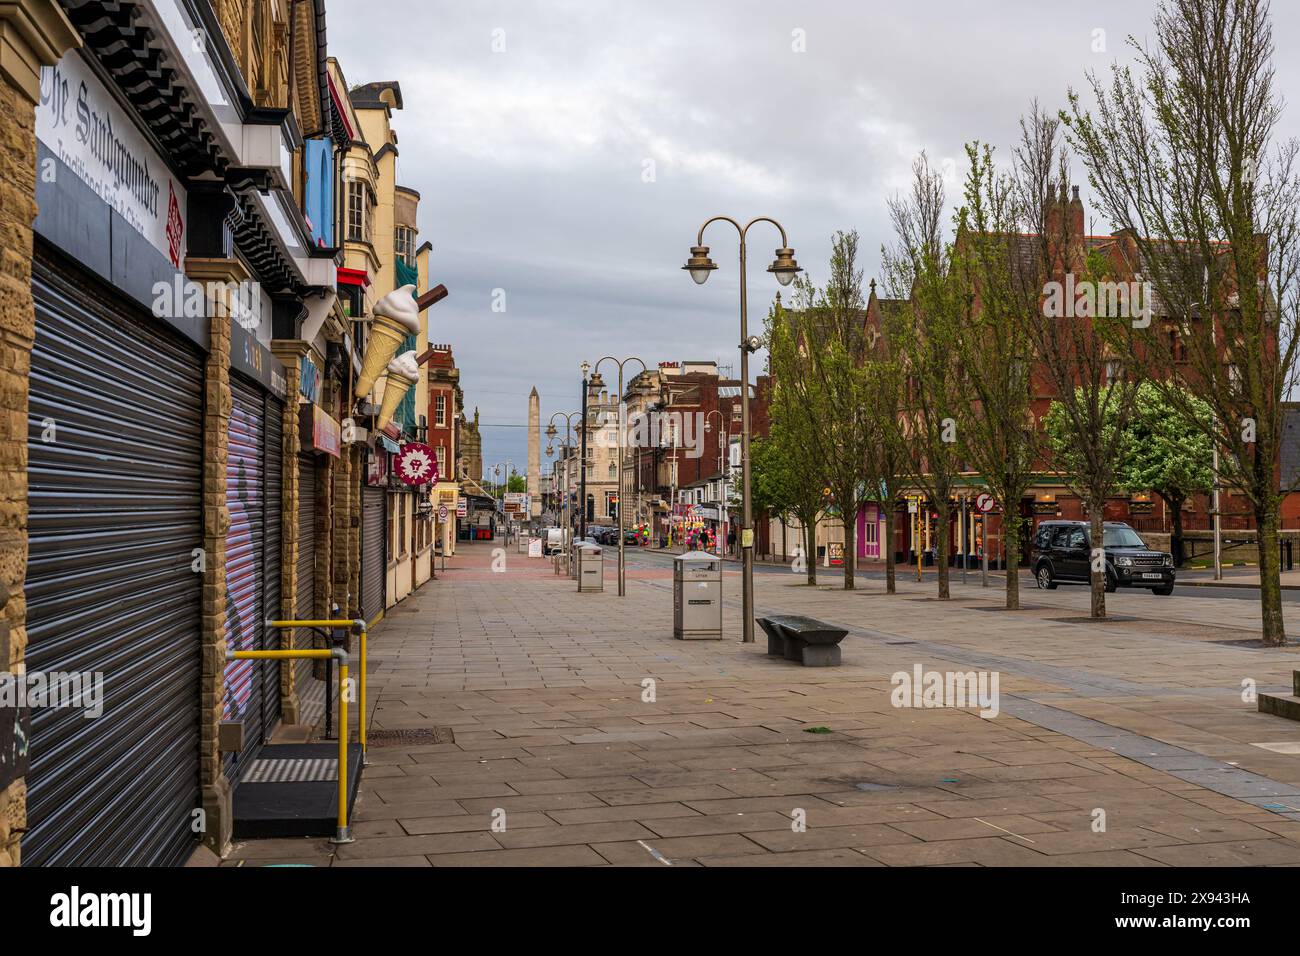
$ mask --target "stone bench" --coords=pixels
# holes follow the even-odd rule
[[[798,662],[805,666],[838,666],[841,662],[840,642],[847,634],[847,630],[809,617],[797,615],[779,615],[768,618],[758,618],[757,621],[768,637],[768,656],[780,655],[787,660]]]
[[[1258,711],[1294,720],[1300,720],[1300,670],[1293,671],[1293,694],[1287,695],[1259,694],[1257,700]]]

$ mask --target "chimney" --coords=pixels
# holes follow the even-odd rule
[[[1079,195],[1079,188],[1076,184],[1072,189],[1072,196],[1069,204],[1070,220],[1070,238],[1072,242],[1081,242],[1085,235],[1084,208]]]
[[[1062,225],[1061,218],[1061,203],[1057,197],[1056,183],[1048,182],[1043,211],[1043,226],[1044,238],[1054,245],[1060,237]]]

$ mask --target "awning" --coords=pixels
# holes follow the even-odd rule
[[[384,449],[392,453],[396,454],[400,453],[401,449],[399,445],[381,434],[377,436]]]

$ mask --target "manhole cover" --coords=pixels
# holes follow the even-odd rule
[[[414,728],[383,730],[371,730],[367,736],[367,743],[376,747],[395,746],[412,746],[447,743],[454,743],[454,733],[450,727],[434,727],[432,728]]]

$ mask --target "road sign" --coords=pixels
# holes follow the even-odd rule
[[[440,505],[438,509],[438,519],[439,523],[445,523],[449,516],[449,511],[446,505]]]
[[[975,506],[978,511],[986,514],[990,512],[994,509],[995,503],[993,496],[987,492],[978,494],[975,500]]]

